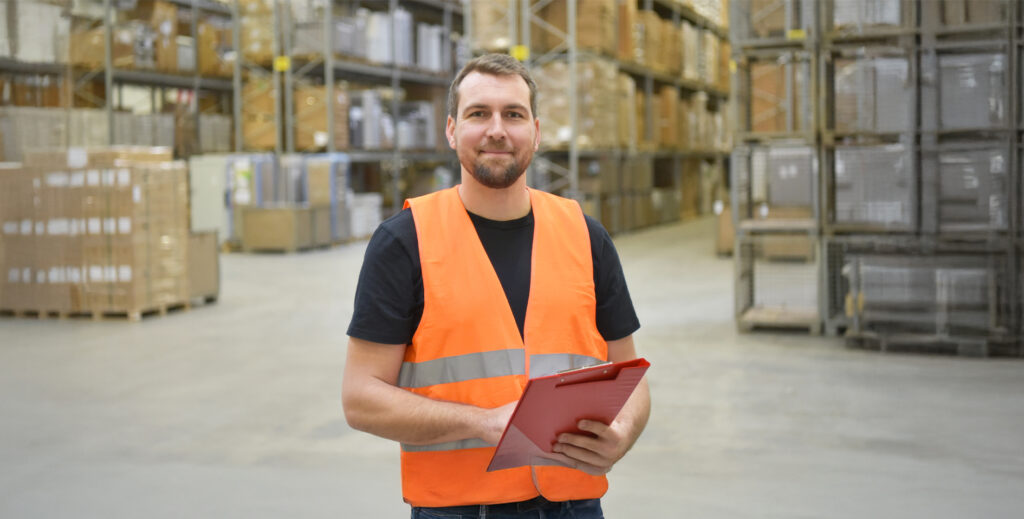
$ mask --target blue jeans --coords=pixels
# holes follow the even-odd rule
[[[412,507],[412,519],[499,519],[527,518],[544,519],[604,519],[599,499],[553,502],[548,501],[541,496],[527,501],[490,505],[474,505],[434,508]]]

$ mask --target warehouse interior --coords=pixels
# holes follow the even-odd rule
[[[1014,0],[7,0],[0,3],[0,374],[1,517],[404,516],[397,444],[350,428],[340,405],[348,326],[368,238],[405,200],[459,184],[460,165],[443,136],[448,85],[463,62],[488,52],[508,53],[526,64],[536,81],[542,145],[526,173],[530,186],[574,199],[612,235],[642,327],[635,335],[638,353],[651,362],[652,418],[638,443],[614,468],[603,504],[607,517],[1017,517],[1023,507],[1024,353],[1024,107],[1024,7]]]

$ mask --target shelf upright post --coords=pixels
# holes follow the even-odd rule
[[[325,91],[327,111],[327,135],[326,152],[331,153],[336,152],[335,143],[336,128],[335,111],[335,103],[337,96],[335,89],[334,48],[334,36],[333,32],[334,16],[334,0],[329,0],[326,4],[323,17],[324,25],[323,29],[324,39],[323,53],[325,80]],[[332,192],[332,200],[334,195]]]
[[[241,35],[240,33],[241,21],[239,13],[239,0],[231,1],[232,31],[233,46],[236,54],[233,66],[233,74],[232,81],[233,85],[232,92],[233,99],[232,106],[234,125],[234,151],[237,153],[243,151],[242,88],[242,62],[243,54],[241,44]]]
[[[113,75],[114,73],[112,59],[112,35],[113,13],[111,0],[103,0],[104,14],[103,26],[104,28],[104,52],[105,112],[108,126],[107,131],[107,144],[111,146],[114,142],[114,115],[111,97],[113,89]]]

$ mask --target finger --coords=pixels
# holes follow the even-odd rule
[[[598,436],[604,436],[610,428],[609,426],[600,422],[589,420],[580,420],[577,425],[578,428],[584,431],[592,433]]]
[[[612,462],[598,453],[587,449],[564,443],[557,443],[553,448],[554,451],[565,455],[579,462],[597,467],[609,467]]]
[[[557,442],[573,445],[587,450],[596,451],[600,449],[601,445],[600,439],[594,438],[589,436],[579,435],[568,433],[564,433],[558,436]]]

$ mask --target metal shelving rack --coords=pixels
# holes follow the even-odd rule
[[[340,80],[356,80],[388,85],[395,92],[404,84],[447,87],[454,73],[450,52],[442,52],[443,74],[435,74],[401,67],[395,63],[387,64],[372,64],[337,55],[332,47],[333,21],[339,1],[329,0],[323,19],[323,46],[317,56],[300,56],[295,53],[293,38],[294,23],[288,10],[282,7],[276,17],[282,20],[280,27],[281,54],[289,58],[288,67],[282,67],[284,108],[283,120],[284,136],[283,151],[290,153],[309,151],[296,148],[295,135],[298,116],[295,111],[293,96],[297,84],[322,82],[324,86],[334,85]],[[381,163],[386,166],[393,190],[392,208],[400,208],[403,202],[400,185],[403,170],[411,162],[449,161],[453,159],[453,153],[440,151],[435,152],[402,150],[397,130],[391,149],[376,150],[337,150],[335,143],[336,127],[331,88],[325,88],[327,115],[327,137],[324,149],[327,153],[344,151],[349,163]],[[456,17],[461,16],[463,10],[457,5],[436,0],[387,0],[387,12],[394,13],[401,5],[410,9],[426,9],[441,13],[446,42],[443,50],[450,51],[452,42],[451,35],[456,26]],[[397,122],[401,100],[392,95],[390,109]],[[392,49],[397,48],[397,30],[392,26]],[[356,6],[360,2],[348,2],[350,8]]]
[[[809,234],[818,240],[820,318],[828,335],[845,334],[849,343],[887,350],[903,346],[916,351],[942,348],[963,355],[1018,354],[1024,327],[1020,297],[1023,293],[1021,255],[1024,251],[1021,168],[1024,145],[1021,105],[1022,12],[1019,2],[993,2],[982,7],[1007,9],[1002,15],[987,15],[1004,23],[968,23],[943,21],[943,2],[918,0],[897,0],[885,5],[901,15],[899,24],[890,17],[869,19],[842,30],[833,27],[835,0],[817,3],[816,30],[806,33],[788,23],[779,37],[757,40],[734,34],[734,49],[738,61],[753,52],[798,45],[785,37],[806,36],[805,48],[816,56],[815,114],[812,137],[821,169],[816,230]],[[846,182],[890,181],[897,163],[837,167],[837,155],[867,145],[865,157],[876,161],[882,154],[871,146],[899,145],[891,151],[907,169],[906,182],[895,194],[881,185],[844,195],[845,207],[840,217],[838,174],[845,170]],[[850,216],[850,204],[886,201],[871,194],[877,190],[902,205],[902,217],[880,218],[882,206],[863,210],[872,217],[862,222]],[[1001,95],[989,103],[984,96],[957,96],[953,73],[979,73],[978,80],[992,83],[992,91],[973,86],[971,94]],[[752,290],[746,284],[751,274],[738,254],[736,267],[738,324],[745,328],[739,312]],[[875,96],[907,108],[905,113],[868,114],[867,123],[858,118],[873,107]],[[891,60],[883,65],[907,86],[873,86],[882,82],[876,59]],[[737,211],[737,252],[753,246],[747,238],[764,229],[743,228]],[[843,62],[845,102],[853,100],[856,106],[840,106],[837,76]],[[857,89],[861,69],[870,70],[871,89]],[[963,174],[994,186],[968,184],[950,187]],[[785,19],[790,20],[805,0],[788,0]],[[979,108],[983,104],[1006,110],[1002,119]],[[772,142],[770,136],[741,135],[741,140]],[[736,9],[733,27],[743,31],[742,10]],[[860,10],[865,4],[850,2],[842,7]],[[907,96],[903,102],[893,101],[895,95]],[[872,106],[859,105],[867,95]],[[734,181],[734,211],[738,200]]]
[[[823,251],[820,238],[822,215],[820,196],[822,172],[820,152],[822,122],[818,110],[819,87],[820,3],[808,0],[789,0],[773,3],[734,2],[730,11],[732,49],[737,75],[732,84],[736,118],[736,144],[730,164],[732,213],[734,230],[735,319],[741,332],[761,328],[802,329],[816,335],[821,332],[826,301],[823,288]],[[782,85],[775,84],[758,96],[757,74],[782,74]],[[786,195],[769,194],[773,167],[777,181],[789,184]],[[764,104],[755,110],[755,98]],[[802,175],[808,185],[799,185]]]
[[[717,88],[713,83],[703,83],[665,74],[640,65],[579,48],[577,34],[578,3],[571,0],[566,1],[566,28],[564,32],[554,27],[541,18],[539,13],[553,1],[511,0],[509,4],[509,12],[502,21],[507,23],[511,34],[516,35],[510,43],[511,48],[521,43],[527,49],[524,63],[529,67],[537,67],[556,60],[563,60],[568,64],[569,92],[577,92],[580,61],[587,59],[599,59],[613,63],[617,71],[631,76],[645,94],[645,132],[647,141],[653,141],[655,133],[655,85],[666,85],[675,89],[677,100],[681,91],[704,92],[718,100],[728,99],[730,92]],[[720,168],[727,155],[711,150],[685,150],[681,149],[642,151],[635,148],[581,149],[578,142],[579,110],[577,95],[569,95],[570,131],[565,149],[545,149],[542,145],[528,171],[529,184],[539,189],[560,192],[583,203],[586,197],[580,188],[580,159],[611,159],[623,166],[627,160],[644,159],[657,160],[670,160],[673,179],[673,188],[678,189],[682,186],[682,164],[685,159],[694,158],[713,162]],[[676,27],[685,19],[699,28],[709,30],[722,40],[729,38],[727,32],[689,7],[665,0],[634,0],[641,4],[643,10],[656,11],[662,16],[667,15]],[[546,53],[534,54],[532,31],[535,26],[554,35],[561,42]],[[602,202],[594,199],[589,212],[598,220],[602,220]],[[621,204],[609,207],[621,216]],[[518,1],[519,22],[517,25],[515,9]],[[623,192],[620,184],[615,191]]]
[[[192,74],[174,74],[144,70],[117,69],[113,64],[112,53],[112,21],[115,17],[111,0],[103,0],[104,19],[99,22],[104,30],[104,64],[101,68],[92,70],[78,70],[70,63],[51,69],[54,73],[64,74],[74,82],[67,104],[68,109],[73,107],[74,96],[81,95],[82,86],[102,75],[105,87],[105,99],[96,99],[90,94],[84,94],[98,104],[102,100],[108,123],[108,143],[114,143],[114,104],[112,100],[116,86],[127,85],[147,86],[153,89],[151,97],[154,108],[156,94],[159,90],[161,99],[166,88],[188,89],[196,92],[203,90],[219,93],[225,95],[231,92],[232,84],[229,80],[201,76],[199,72],[197,51],[196,65]],[[198,41],[198,32],[197,25],[200,12],[226,16],[231,15],[228,7],[222,4],[205,0],[166,0],[171,4],[190,9],[191,19],[191,35],[194,41]],[[198,105],[195,111],[197,139],[200,133]],[[117,104],[122,105],[120,87],[117,91]]]
[[[232,82],[219,78],[201,77],[197,66],[192,74],[173,74],[144,70],[117,69],[113,66],[111,49],[112,27],[109,21],[114,19],[112,0],[103,0],[104,18],[93,26],[103,26],[105,44],[103,66],[92,70],[80,70],[69,63],[25,63],[12,58],[0,58],[0,72],[47,75],[70,79],[74,83],[68,90],[69,97],[64,100],[67,109],[73,108],[75,96],[81,96],[104,107],[108,124],[108,143],[114,143],[114,105],[111,98],[118,92],[117,97],[120,105],[119,86],[124,85],[147,86],[162,91],[166,88],[190,89],[197,92],[202,90],[226,94],[232,90]],[[226,5],[206,0],[166,0],[179,7],[190,8],[192,36],[195,40],[197,33],[197,21],[201,12],[227,16],[231,13]],[[104,100],[82,92],[82,86],[101,77],[104,82],[106,94]],[[197,108],[196,119],[197,137],[200,126],[198,122],[199,113]]]

